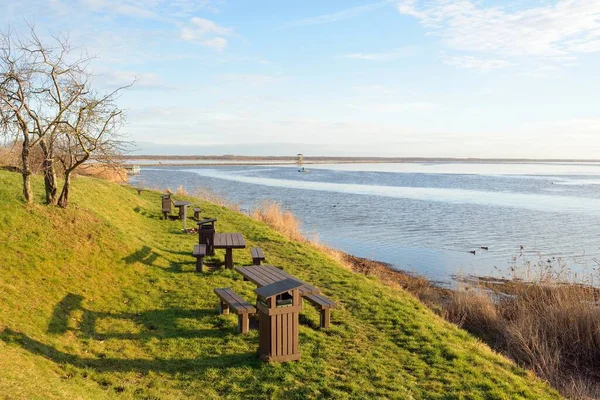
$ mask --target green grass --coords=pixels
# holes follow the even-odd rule
[[[258,334],[255,329],[245,336],[236,334],[237,317],[217,315],[213,287],[231,287],[250,301],[255,287],[233,271],[221,269],[213,273],[196,274],[191,251],[197,236],[181,234],[181,221],[161,221],[159,192],[146,191],[139,197],[134,189],[84,177],[74,181],[71,208],[64,210],[42,205],[25,206],[21,199],[18,174],[0,171],[0,372],[0,398],[44,399],[48,398],[91,399],[120,398],[168,399],[173,398],[266,398],[289,399],[320,398],[478,399],[559,398],[556,392],[532,374],[521,369],[463,331],[440,319],[405,291],[386,286],[377,280],[350,272],[310,245],[289,241],[260,222],[218,206],[202,203],[203,215],[218,218],[217,231],[243,233],[249,245],[261,245],[270,264],[283,266],[285,270],[315,285],[340,304],[332,314],[332,329],[325,331],[318,330],[318,311],[306,304],[301,319],[300,337],[302,360],[284,364],[264,364],[257,359]],[[249,251],[234,251],[236,266],[251,263]],[[42,199],[42,181],[34,178],[36,194]],[[219,250],[210,263],[224,259]]]

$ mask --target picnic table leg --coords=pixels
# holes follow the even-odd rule
[[[330,326],[330,309],[326,308],[328,309],[321,309],[320,322],[320,327],[324,329],[328,329]]]
[[[233,261],[232,248],[226,248],[225,261],[226,268],[233,269]]]
[[[219,308],[220,314],[224,315],[228,315],[229,313],[229,306],[226,302],[222,301],[220,301],[220,306]]]
[[[180,208],[180,216],[183,220],[183,228],[185,232],[187,229],[186,225],[187,215],[187,208],[188,207],[184,206]]]
[[[243,313],[238,315],[238,331],[242,334],[247,334],[249,330],[249,317],[247,313]]]

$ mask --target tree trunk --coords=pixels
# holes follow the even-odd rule
[[[65,179],[61,194],[58,200],[58,206],[63,208],[67,208],[69,203],[69,194],[71,174],[72,171],[66,171],[65,174]]]
[[[33,203],[33,195],[31,185],[31,172],[29,162],[30,154],[29,141],[27,138],[23,143],[21,156],[22,160],[22,170],[21,168],[23,183],[23,194],[25,198],[26,203],[31,204]]]
[[[57,181],[56,173],[54,165],[54,156],[52,148],[48,146],[44,139],[40,143],[44,156],[43,167],[44,181],[45,185],[46,199],[47,204],[55,205],[57,202],[57,196],[58,192]]]

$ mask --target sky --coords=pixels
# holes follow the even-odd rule
[[[136,83],[118,101],[127,112],[127,123],[120,132],[136,144],[136,154],[169,154],[316,155],[424,157],[581,158],[600,159],[600,0],[401,0],[397,1],[305,0],[301,1],[195,0],[0,0],[0,23],[17,33],[26,32],[26,22],[32,23],[41,37],[67,33],[72,44],[96,56],[91,66],[96,88],[107,91],[136,79]]]

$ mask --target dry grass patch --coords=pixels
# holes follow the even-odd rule
[[[301,232],[300,223],[293,213],[287,210],[283,210],[280,205],[276,202],[268,200],[261,203],[252,211],[251,216],[256,220],[263,222],[284,236],[292,240],[304,242],[308,241]]]
[[[99,164],[82,164],[75,172],[79,175],[97,178],[105,180],[110,182],[119,183],[128,182],[128,177],[127,170],[120,166],[109,165]]]
[[[483,281],[474,289],[458,291],[444,307],[444,317],[484,339],[493,347],[509,356],[521,365],[533,370],[541,377],[548,380],[565,395],[572,398],[597,398],[600,394],[600,374],[596,366],[600,364],[600,309],[598,305],[598,289],[588,286],[547,282],[530,283],[513,281],[492,283]]]

